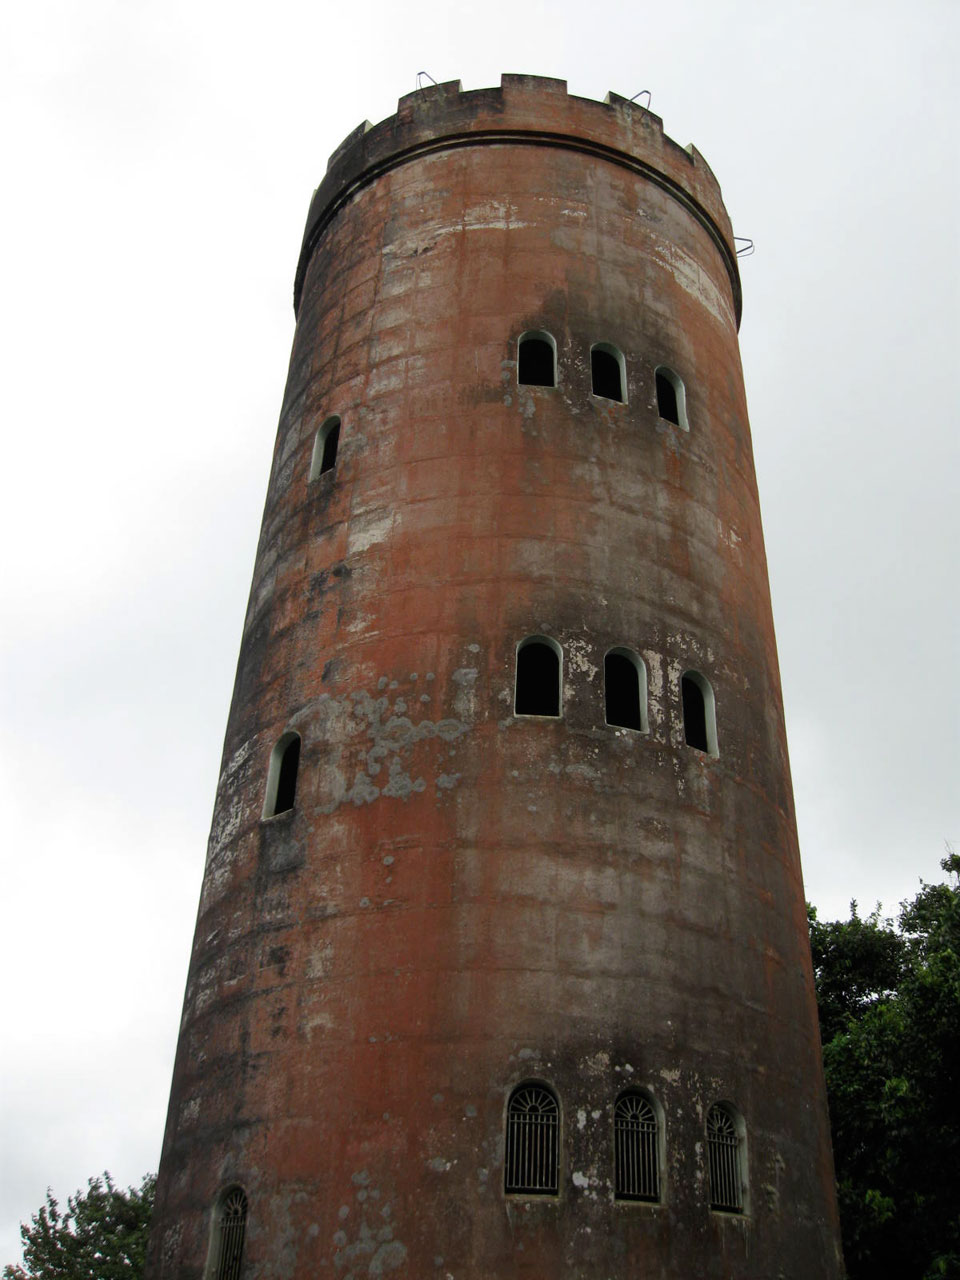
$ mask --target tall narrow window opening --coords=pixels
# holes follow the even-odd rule
[[[301,740],[298,734],[289,730],[279,739],[272,752],[268,772],[267,784],[263,817],[268,818],[294,809],[300,752]]]
[[[645,665],[637,655],[626,649],[613,649],[606,654],[604,662],[605,719],[607,724],[644,732],[648,730],[647,713],[647,686]]]
[[[233,1187],[224,1192],[218,1202],[212,1242],[214,1259],[214,1266],[205,1273],[213,1280],[238,1280],[241,1270],[248,1205],[246,1195],[240,1187]]]
[[[729,1107],[723,1104],[715,1104],[709,1111],[707,1119],[707,1144],[709,1164],[710,1196],[711,1209],[740,1213],[744,1212],[744,1197],[742,1124]]]
[[[508,1194],[555,1195],[558,1189],[559,1143],[559,1105],[553,1092],[541,1085],[527,1084],[516,1088],[508,1101],[504,1189]]]
[[[660,1201],[660,1151],[658,1118],[652,1103],[640,1093],[633,1091],[624,1094],[617,1100],[614,1119],[615,1155],[615,1198],[619,1200]]]
[[[665,366],[656,369],[655,376],[658,414],[660,418],[679,426],[684,430],[689,430],[686,411],[685,391],[684,384],[677,374]]]
[[[712,687],[707,679],[697,671],[686,671],[681,678],[681,693],[685,744],[713,756],[718,755],[718,746],[715,701]]]
[[[334,415],[327,418],[318,430],[315,437],[309,478],[311,482],[334,469],[336,462],[339,440],[341,421],[340,416]]]
[[[516,715],[559,717],[561,713],[561,651],[556,642],[541,636],[531,636],[522,641],[517,650],[515,709]]]
[[[625,371],[623,354],[616,348],[606,343],[593,345],[591,353],[592,395],[620,402],[625,402]]]
[[[557,386],[556,367],[556,345],[554,339],[547,332],[531,331],[520,336],[518,348],[518,384],[523,385],[553,387]]]

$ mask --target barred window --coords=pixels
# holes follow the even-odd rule
[[[240,1187],[231,1187],[219,1199],[214,1230],[213,1244],[215,1263],[211,1276],[213,1280],[238,1280],[241,1270],[247,1212],[247,1197]]]
[[[504,1190],[509,1194],[556,1195],[558,1190],[559,1138],[559,1106],[556,1098],[550,1090],[540,1085],[526,1084],[515,1089],[508,1102]]]
[[[644,1201],[660,1201],[659,1127],[656,1113],[650,1101],[639,1092],[624,1093],[616,1102],[614,1119],[615,1155],[615,1198],[619,1200]]]
[[[738,1213],[744,1212],[741,1126],[730,1108],[722,1104],[714,1104],[707,1115],[707,1146],[709,1162],[710,1204],[712,1209]]]

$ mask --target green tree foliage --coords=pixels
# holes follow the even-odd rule
[[[877,912],[862,920],[853,902],[850,921],[820,923],[813,908],[809,916],[846,1261],[851,1280],[941,1280],[960,1276],[960,856],[952,853],[941,864],[952,882],[923,886],[914,901],[902,903],[897,922],[880,919]]]
[[[145,1176],[138,1188],[118,1189],[108,1172],[103,1177],[89,1180],[87,1189],[68,1198],[66,1212],[62,1211],[48,1188],[45,1203],[32,1218],[30,1225],[21,1224],[24,1266],[6,1266],[3,1272],[3,1280],[137,1280],[143,1273],[156,1178],[152,1175]]]

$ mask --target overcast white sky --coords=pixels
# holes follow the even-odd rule
[[[584,97],[648,89],[671,137],[698,145],[720,179],[736,233],[755,238],[757,254],[742,264],[745,305],[741,339],[765,526],[808,897],[831,919],[853,898],[892,909],[938,871],[945,839],[958,843],[957,544],[960,274],[956,68],[960,59],[960,7],[955,0],[820,0],[575,4],[571,0],[341,5],[170,0],[32,0],[0,18],[0,128],[3,132],[2,275],[2,773],[5,950],[0,1138],[0,1264],[19,1258],[18,1221],[37,1209],[49,1183],[62,1198],[106,1167],[125,1185],[157,1167],[182,994],[224,729],[293,326],[292,279],[308,202],[330,152],[360,120],[387,117],[421,70],[474,89],[497,84],[503,70],[555,75]]]

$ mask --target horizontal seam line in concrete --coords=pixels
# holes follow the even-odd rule
[[[359,191],[390,171],[416,159],[442,151],[488,145],[528,145],[571,150],[613,163],[647,179],[673,197],[707,232],[720,253],[730,280],[737,330],[741,319],[742,297],[738,266],[720,230],[708,212],[677,183],[648,163],[604,144],[570,135],[535,131],[486,130],[471,133],[447,135],[416,144],[370,166],[344,185],[331,199],[306,232],[295,277],[294,292],[294,311],[298,315],[308,264],[321,236],[338,211]]]

